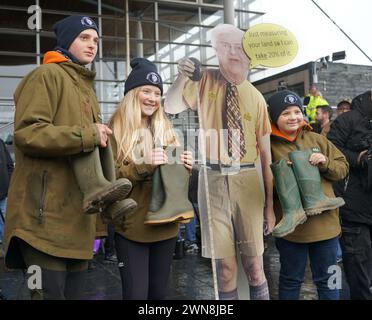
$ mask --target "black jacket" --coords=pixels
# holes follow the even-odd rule
[[[0,138],[0,200],[6,198],[8,191],[10,179],[12,173],[14,168],[13,162],[4,142]]]
[[[363,143],[368,135],[372,135],[372,122],[370,123],[369,119],[372,119],[372,110],[371,91],[368,91],[354,98],[352,102],[351,111],[342,114],[333,121],[331,129],[327,137],[332,142],[344,153],[350,165],[349,176],[345,182],[344,188],[336,187],[335,193],[343,197],[346,204],[340,208],[341,219],[347,221],[372,224],[372,190],[366,191],[364,187],[367,177],[367,168],[362,168],[358,163],[357,159],[361,151],[366,149]]]

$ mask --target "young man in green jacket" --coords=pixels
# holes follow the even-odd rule
[[[97,147],[106,148],[111,130],[101,122],[99,106],[92,85],[96,73],[84,67],[93,61],[97,52],[99,39],[97,26],[93,20],[85,16],[70,16],[56,23],[54,28],[57,38],[57,48],[45,54],[43,64],[28,74],[17,87],[14,97],[16,108],[14,130],[16,166],[10,185],[7,216],[5,225],[6,265],[10,268],[27,268],[34,264],[41,268],[41,285],[30,292],[33,299],[77,299],[82,297],[84,271],[93,255],[93,244],[96,228],[96,215],[88,215],[83,210],[83,194],[75,176],[71,163],[71,157],[83,153],[89,154]]]

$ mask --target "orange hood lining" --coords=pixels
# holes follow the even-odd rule
[[[298,129],[295,137],[293,138],[290,137],[284,133],[280,131],[275,123],[271,123],[272,128],[272,132],[271,135],[274,136],[280,137],[290,142],[295,142],[299,134],[302,130],[303,129],[309,130],[309,131],[313,130],[313,129],[310,124],[309,124],[305,121],[304,120],[302,126]]]
[[[69,61],[64,55],[56,51],[49,51],[45,53],[43,60],[43,64],[55,63],[59,63]]]

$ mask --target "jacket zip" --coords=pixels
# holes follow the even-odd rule
[[[43,214],[45,202],[46,195],[47,189],[47,171],[45,170],[43,171],[42,182],[42,194],[40,200],[38,211],[38,223],[41,224],[42,224]]]

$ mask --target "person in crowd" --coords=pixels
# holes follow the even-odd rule
[[[273,233],[276,237],[276,243],[280,256],[279,299],[284,300],[299,300],[300,289],[304,279],[306,264],[309,256],[313,280],[317,288],[319,300],[339,300],[339,292],[337,288],[329,287],[330,267],[337,264],[337,250],[338,238],[341,232],[337,208],[344,203],[340,198],[334,198],[331,182],[342,179],[348,174],[348,164],[344,155],[325,137],[311,131],[311,127],[304,121],[303,106],[300,97],[292,91],[284,90],[273,95],[268,99],[269,112],[272,124],[271,145],[276,194],[274,205],[279,224],[274,228]],[[287,232],[280,234],[276,231],[280,229],[288,228]],[[291,229],[285,225],[297,220]]]
[[[189,184],[189,189],[188,198],[192,205],[194,213],[194,217],[189,222],[184,224],[184,238],[180,228],[174,256],[175,259],[182,259],[185,252],[191,254],[199,252],[199,247],[197,242],[196,227],[196,223],[199,218],[199,212],[197,200],[198,188],[198,177],[199,173],[198,169],[194,166],[191,173]]]
[[[200,216],[199,212],[197,195],[198,193],[198,180],[199,172],[197,168],[193,166],[192,172],[190,177],[189,194],[188,196],[194,210],[195,217],[191,219],[189,223],[185,224],[185,251],[189,253],[194,253],[199,252],[199,248],[197,238],[196,229],[197,219],[198,221]]]
[[[195,253],[199,252],[199,247],[197,243],[196,230],[196,219],[195,217],[191,219],[189,223],[185,224],[185,242],[184,246],[186,254],[187,253]],[[193,205],[194,211],[195,213],[197,209]]]
[[[132,70],[125,83],[124,97],[109,121],[113,132],[112,142],[118,178],[127,178],[133,182],[133,188],[130,195],[138,204],[138,208],[133,212],[127,215],[122,223],[115,223],[115,243],[118,262],[122,283],[123,299],[145,299],[157,300],[166,298],[168,280],[179,227],[179,222],[166,223],[159,225],[144,224],[149,208],[152,191],[152,177],[156,167],[168,163],[169,159],[164,149],[158,146],[175,146],[179,145],[177,136],[165,114],[161,105],[161,97],[163,93],[163,87],[162,80],[154,64],[146,59],[142,58],[136,58],[131,61]],[[190,151],[183,151],[180,156],[180,161],[188,170],[192,169],[193,158]]]
[[[312,84],[309,89],[309,93],[305,96],[304,101],[304,105],[306,106],[305,111],[305,113],[308,119],[310,124],[314,124],[315,122],[316,107],[320,105],[329,105],[329,103],[323,98],[321,93],[317,88],[315,84]]]
[[[318,130],[320,132],[316,132],[326,137],[330,129],[332,114],[333,116],[333,111],[331,107],[328,105],[324,105],[322,106],[318,106],[316,107],[316,111],[315,120],[319,127]]]
[[[343,99],[345,100],[341,100],[337,105],[336,114],[338,116],[345,112],[351,111],[350,110],[351,108],[351,104],[349,100]]]
[[[0,138],[0,257],[3,257],[4,253],[3,252],[3,238],[4,226],[6,211],[6,201],[8,193],[9,185],[11,177],[14,167],[13,161],[7,148],[3,140]]]
[[[370,289],[372,282],[372,249],[371,245],[372,233],[372,110],[371,91],[367,91],[353,98],[350,111],[343,113],[337,117],[331,125],[331,129],[327,137],[331,141],[341,150],[346,157],[350,165],[350,171],[348,176],[344,183],[337,191],[345,200],[346,204],[340,210],[342,229],[341,245],[343,256],[343,265],[345,270],[346,278],[350,288],[350,297],[354,300],[372,300],[372,294]]]
[[[351,99],[343,99],[337,104],[336,113],[336,117],[337,117],[346,112],[350,111],[351,103]],[[344,188],[345,188],[345,180],[347,180],[347,177],[344,179],[333,183],[333,188],[336,196],[342,196]],[[342,262],[342,249],[340,244],[339,242],[337,254],[337,259],[339,263]]]
[[[109,263],[117,263],[117,257],[115,251],[114,238],[115,234],[114,227],[112,223],[107,224],[107,236],[104,241],[104,262]]]
[[[268,286],[263,267],[263,233],[269,234],[274,226],[275,220],[272,203],[272,175],[270,169],[271,158],[270,151],[270,124],[265,101],[259,91],[247,80],[250,64],[250,60],[243,51],[242,45],[243,31],[231,25],[223,24],[211,29],[211,41],[219,62],[219,69],[208,69],[200,73],[194,58],[182,58],[178,64],[178,76],[168,91],[165,101],[165,112],[176,114],[189,108],[197,111],[201,128],[205,133],[214,135],[205,140],[205,146],[198,146],[206,160],[199,173],[198,200],[200,216],[202,243],[202,256],[210,258],[216,263],[218,294],[220,300],[230,300],[239,299],[237,278],[238,268],[236,252],[240,254],[243,268],[249,283],[249,294],[251,300],[262,300],[269,299]]]
[[[93,254],[92,250],[96,226],[96,215],[88,215],[83,212],[82,204],[83,194],[78,185],[71,164],[71,156],[91,152],[98,146],[105,148],[111,131],[106,125],[100,123],[101,117],[97,100],[92,85],[96,73],[86,68],[96,56],[99,38],[97,25],[91,18],[84,16],[70,16],[54,24],[54,31],[57,37],[57,47],[44,55],[43,65],[30,72],[19,84],[14,95],[15,109],[14,137],[16,166],[12,177],[9,191],[7,215],[5,224],[6,264],[9,268],[27,268],[32,265],[41,266],[42,286],[31,291],[31,299],[78,299],[83,297],[85,271]]]

